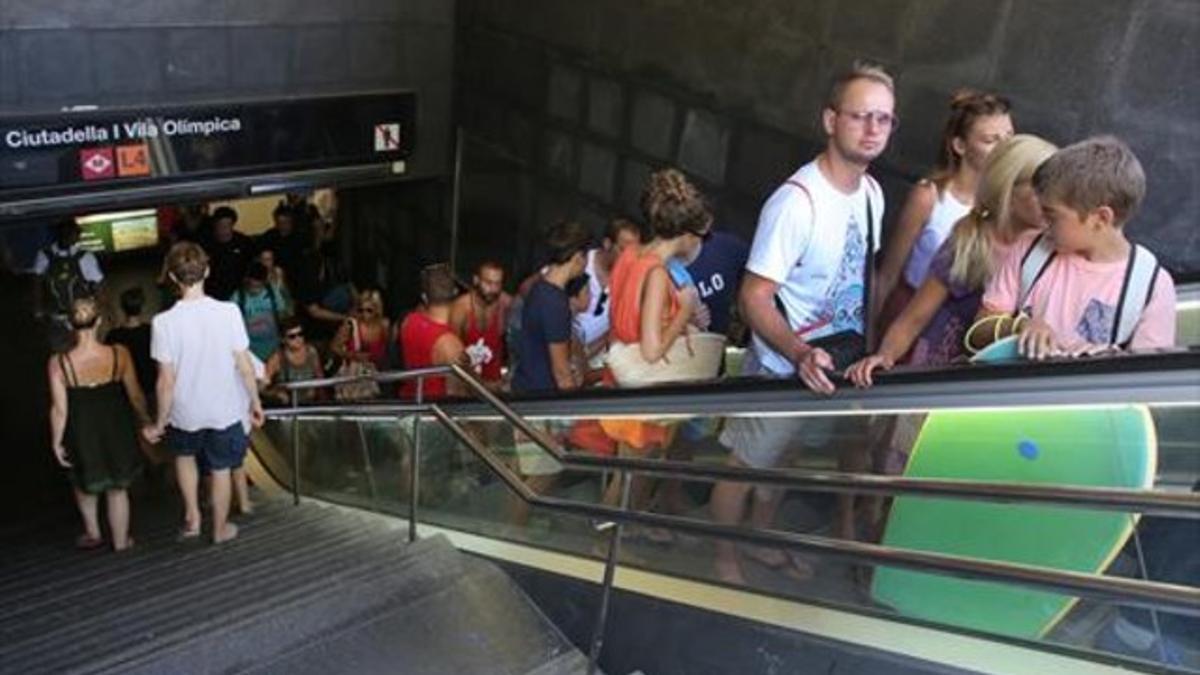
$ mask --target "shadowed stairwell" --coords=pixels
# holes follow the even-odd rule
[[[0,569],[0,671],[16,673],[472,673],[505,674],[585,672],[587,662],[505,574],[487,562],[460,553],[439,536],[407,546],[398,522],[314,502],[295,507],[282,500],[266,500],[244,524],[239,540],[222,546],[175,542],[175,504],[135,513],[136,548],[129,553],[77,552],[71,547],[77,524],[74,517],[45,518],[22,531],[7,533]]]

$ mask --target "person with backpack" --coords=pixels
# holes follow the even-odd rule
[[[872,387],[874,370],[890,370],[912,349],[910,364],[921,366],[946,366],[965,354],[963,339],[979,308],[984,288],[1017,239],[1027,232],[1041,231],[1043,217],[1030,180],[1038,166],[1055,152],[1055,146],[1034,135],[1016,135],[1002,142],[993,151],[982,174],[972,210],[954,225],[951,235],[934,256],[927,276],[908,303],[888,329],[877,352],[863,358],[847,369],[846,377],[858,387]]]
[[[286,314],[287,303],[277,287],[270,285],[268,269],[261,262],[255,261],[248,266],[241,288],[234,292],[230,300],[237,305],[245,322],[246,330],[250,340],[250,350],[261,362],[266,362],[280,346],[279,327]]]
[[[966,337],[976,349],[1009,335],[1017,335],[1017,351],[1027,358],[1036,359],[1114,349],[1136,350],[1174,347],[1176,331],[1176,295],[1173,280],[1148,249],[1127,240],[1123,227],[1134,216],[1146,192],[1146,177],[1140,162],[1127,145],[1112,136],[1092,138],[1061,149],[1042,164],[1033,175],[1033,182],[1048,228],[1045,232],[1032,232],[1019,239],[985,291],[977,322]]]
[[[742,366],[742,375],[798,377],[806,387],[820,394],[834,391],[828,372],[861,358],[870,342],[871,284],[884,207],[884,196],[880,185],[866,173],[871,163],[884,152],[896,125],[894,80],[880,67],[859,63],[835,80],[820,116],[827,139],[824,151],[789,177],[763,205],[739,296],[740,313],[753,333],[752,346]],[[832,418],[790,417],[740,417],[729,420],[719,441],[732,451],[728,463],[735,467],[774,468],[784,464],[793,453],[825,445],[832,436]],[[754,527],[769,527],[781,500],[781,492],[725,480],[714,487],[711,504],[715,521],[728,525],[740,525],[752,500],[750,521]],[[734,542],[718,542],[715,565],[718,576],[729,583],[744,583],[739,553],[769,567],[789,569],[795,576],[812,577],[812,567],[778,550],[735,546]],[[843,469],[854,470],[848,461]]]
[[[80,243],[81,229],[74,219],[67,218],[56,224],[53,242],[39,251],[34,261],[33,272],[43,279],[39,286],[40,296],[36,305],[41,312],[65,326],[75,300],[94,296],[105,278],[96,256],[91,252],[84,249]]]

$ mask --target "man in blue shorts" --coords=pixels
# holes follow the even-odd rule
[[[198,457],[212,471],[213,543],[225,542],[237,537],[237,527],[228,521],[231,492],[230,470],[241,465],[248,443],[242,424],[249,399],[249,418],[254,426],[261,426],[264,418],[249,350],[249,340],[237,305],[218,301],[204,294],[204,283],[209,273],[208,255],[196,244],[182,241],[171,248],[165,261],[169,279],[181,290],[180,300],[169,310],[154,317],[152,327],[151,355],[159,366],[157,385],[158,408],[156,422],[142,430],[148,441],[157,442],[165,436],[168,448],[174,453],[177,479],[186,510],[180,538],[194,538],[200,535],[201,516],[198,504]]]

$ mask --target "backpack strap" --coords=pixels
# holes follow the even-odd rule
[[[1141,246],[1136,244],[1131,247],[1130,256],[1117,305],[1110,343],[1123,349],[1127,348],[1140,321],[1143,312],[1150,300],[1161,267],[1153,253]]]
[[[790,178],[784,183],[799,189],[804,195],[810,206],[810,214],[814,229],[816,220],[815,202],[809,189],[801,181]],[[778,291],[774,296],[774,303],[777,310],[783,316],[786,323],[790,326],[790,320],[784,303]],[[792,267],[799,266],[802,259],[807,252],[807,244],[804,250],[800,253]]]
[[[1016,306],[1013,311],[1014,317],[1021,312],[1029,298],[1035,286],[1057,255],[1056,251],[1051,241],[1046,237],[1045,233],[1041,233],[1035,239],[1022,258],[1021,266],[1020,289]]]
[[[872,187],[878,187],[870,176],[863,174],[867,181],[867,187],[864,191],[866,206],[866,231],[865,236],[867,244],[864,256],[863,317],[863,329],[864,341],[868,350],[872,348],[871,314],[875,256],[875,222],[871,198]]]
[[[266,289],[275,325],[276,332],[278,331],[281,321],[276,294],[277,292],[275,286],[268,280],[266,285]]]

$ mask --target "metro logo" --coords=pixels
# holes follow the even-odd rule
[[[102,147],[81,149],[79,155],[82,179],[86,181],[99,180],[113,178],[116,174],[116,168],[113,155],[113,149],[110,145]]]
[[[118,175],[122,177],[148,176],[152,174],[148,147],[145,143],[117,146],[117,167]]]
[[[377,152],[396,151],[400,149],[400,123],[385,123],[375,125],[374,140],[374,150]]]

